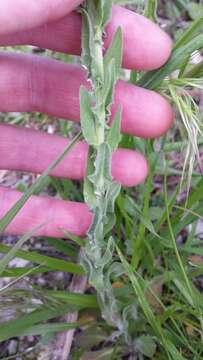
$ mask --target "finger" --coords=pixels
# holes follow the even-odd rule
[[[0,112],[30,112],[37,111],[49,114],[57,117],[75,121],[79,121],[80,116],[79,93],[79,89],[82,83],[87,87],[89,86],[85,79],[85,72],[76,65],[68,65],[56,60],[51,60],[43,57],[28,55],[1,53],[0,56]],[[166,132],[173,122],[173,112],[171,107],[163,97],[152,91],[146,90],[124,82],[119,80],[116,88],[114,105],[112,107],[112,118],[115,114],[118,104],[121,104],[123,111],[121,128],[123,132],[133,135],[149,138],[157,137]]]
[[[29,129],[0,124],[0,169],[33,172],[39,174],[43,172],[62,152],[67,145],[67,139],[56,135],[52,135]],[[139,153],[135,151],[124,149],[119,149],[113,154],[112,169],[112,175],[115,180],[125,186],[134,186],[144,181],[147,174],[147,163],[144,157]],[[88,151],[88,147],[85,142],[81,142],[76,145],[60,163],[50,174],[56,177],[68,178],[76,180],[80,180],[84,178],[86,171]]]
[[[124,39],[123,64],[124,68],[143,70],[151,70],[162,66],[167,60],[171,53],[172,43],[168,35],[162,31],[159,27],[147,19],[127,9],[115,5],[113,12],[112,19],[106,30],[107,36],[105,40],[105,47],[109,46],[115,32],[119,26],[122,28]],[[81,49],[81,17],[77,12],[73,12],[59,20],[28,31],[21,32],[8,36],[0,36],[0,45],[5,46],[12,45],[24,45],[28,44],[57,51],[76,55],[80,55]]]
[[[19,31],[30,29],[60,18],[67,14],[71,11],[83,1],[81,0],[29,0],[29,2],[25,0],[0,0],[0,34],[6,34],[13,33]]]
[[[19,235],[24,234],[44,224],[40,229],[36,231],[35,236],[64,237],[64,230],[78,236],[84,236],[86,233],[92,221],[92,215],[88,208],[85,204],[67,201],[58,200],[50,197],[32,196],[20,211],[12,222],[8,226],[5,232],[11,234]],[[0,220],[20,198],[22,194],[8,188],[0,187],[0,201],[1,205],[0,210]]]

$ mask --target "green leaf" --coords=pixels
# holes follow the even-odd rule
[[[100,212],[100,208],[96,207],[94,210],[94,216],[92,224],[89,230],[88,231],[88,236],[92,241],[96,239],[97,239],[98,242],[103,242],[103,227],[104,229],[103,222],[103,215],[101,211]],[[95,256],[96,258],[97,254],[95,251]],[[99,257],[100,259],[100,254]],[[98,246],[97,247],[98,249]]]
[[[157,0],[147,0],[146,6],[145,7],[144,16],[155,22],[157,22],[157,9],[158,3],[157,5]]]
[[[32,231],[27,234],[26,234],[22,237],[21,238],[11,249],[4,257],[1,261],[0,259],[0,275],[4,272],[6,268],[9,263],[15,256],[17,252],[30,237],[34,236],[34,235],[38,229],[39,230],[43,225],[41,225],[37,227]]]
[[[88,76],[92,77],[91,76],[91,69],[92,57],[92,53],[94,45],[92,42],[93,34],[93,29],[90,17],[86,10],[82,7],[81,9],[82,15],[82,51],[81,60],[83,67],[85,67],[86,70],[88,70]]]
[[[108,186],[104,201],[104,208],[106,213],[105,222],[105,228],[104,226],[105,234],[106,234],[112,229],[115,224],[116,217],[115,214],[115,203],[117,198],[120,193],[121,189],[121,185],[119,183],[113,182]]]
[[[116,150],[121,140],[121,132],[120,134],[121,127],[122,109],[120,105],[119,105],[118,109],[111,125],[111,127],[109,131],[108,130],[107,141],[112,151]]]
[[[134,217],[138,215],[140,218],[142,224],[144,224],[144,225],[149,232],[156,236],[156,237],[162,239],[156,231],[152,222],[149,218],[149,217],[144,216],[141,210],[131,197],[127,196],[126,196],[124,204],[124,207],[129,214]]]
[[[192,19],[194,20],[198,18],[203,17],[203,5],[192,2],[193,3],[188,4],[187,7],[188,12],[191,18]]]
[[[103,16],[103,0],[98,0],[94,1],[90,0],[87,0],[86,3],[86,7],[88,14],[90,18],[91,24],[93,24],[94,28],[93,35],[94,36],[96,32],[96,30],[102,28]]]
[[[199,78],[203,77],[203,61],[200,62],[200,63],[193,65],[185,75],[186,78]],[[200,143],[199,145],[201,145]],[[181,143],[182,145],[182,142]]]
[[[185,30],[183,34],[176,42],[174,46],[173,51],[174,51],[183,46],[187,44],[187,43],[198,35],[202,33],[203,29],[203,17],[202,17],[192,22],[191,26],[189,26],[189,28]]]
[[[153,358],[156,352],[156,344],[151,336],[147,335],[144,335],[140,337],[135,341],[135,345],[139,352],[140,352],[144,355],[150,358]]]
[[[97,345],[98,346],[101,342],[106,341],[106,340],[108,336],[107,332],[102,328],[98,326],[92,326],[77,334],[75,340],[76,346],[84,348],[86,351]]]
[[[171,58],[170,59],[166,64],[166,65],[161,68],[160,69],[155,71],[151,71],[147,73],[142,77],[138,83],[139,86],[141,86],[145,87],[149,89],[154,89],[158,87],[164,79],[174,71],[176,70],[185,62],[189,55],[192,55],[193,52],[202,48],[203,46],[203,36],[202,34],[197,36],[192,40],[190,41],[185,45],[180,48],[176,49],[172,54]]]
[[[98,1],[87,0],[86,10],[87,9],[88,9],[88,13],[90,16],[92,22],[94,23],[95,31],[95,33],[97,29],[100,28],[102,29],[108,22],[110,20],[111,16],[113,1],[111,0],[105,1],[107,0],[96,0]]]
[[[89,179],[92,183],[97,185],[97,188],[103,189],[105,181],[111,181],[111,150],[108,144],[104,143],[99,146],[97,154],[95,161],[95,172],[93,175],[89,176]]]
[[[92,107],[91,98],[87,90],[82,86],[80,88],[80,112],[81,126],[84,137],[88,144],[93,145],[98,145],[98,140],[96,132],[96,126],[94,118],[94,115],[91,108]]]
[[[64,234],[64,239],[65,237],[70,240],[71,240],[81,247],[85,245],[85,241],[79,237],[71,233],[66,231],[67,230],[61,229],[62,230]]]
[[[18,250],[15,255],[17,258],[21,258],[43,266],[45,266],[52,270],[58,271],[62,271],[79,275],[85,275],[85,271],[84,270],[80,265],[63,260],[46,256],[44,255],[39,254],[36,252],[26,251],[22,250]],[[11,247],[1,244],[0,245],[0,253],[8,253],[11,249]]]
[[[102,0],[103,16],[102,26],[108,25],[106,24],[110,21],[112,13],[113,0],[107,0],[109,1],[103,0]]]
[[[120,75],[120,71],[122,63],[123,45],[123,40],[122,29],[119,27],[115,34],[113,39],[104,57],[104,62],[105,74],[112,60],[113,58],[115,62],[115,69],[116,79],[118,79]]]
[[[39,241],[46,241],[55,249],[61,253],[69,257],[70,258],[76,259],[78,255],[78,248],[69,243],[67,240],[63,240],[58,238],[54,238],[45,237],[41,238],[40,237]],[[81,240],[82,242],[82,239]]]
[[[115,86],[116,85],[116,81],[119,79],[122,62],[123,45],[122,32],[121,28],[118,28],[118,29],[113,39],[109,48],[108,49],[104,58],[104,71],[105,77],[104,94],[103,96],[105,100],[105,106],[107,110],[107,114],[106,119],[107,121],[111,112],[111,106],[113,102]]]
[[[87,168],[86,175],[84,182],[84,198],[87,205],[92,209],[96,206],[96,197],[94,191],[94,184],[90,181],[89,176],[91,176],[93,174],[94,170],[94,161],[95,161],[94,157],[94,153],[93,148],[89,147],[88,158]]]
[[[67,303],[72,307],[79,309],[83,309],[88,308],[98,309],[98,305],[97,298],[95,295],[81,294],[72,293],[67,291],[62,291],[56,290],[58,291],[50,290],[44,290],[43,288],[43,293],[56,299],[59,300],[63,301]]]
[[[116,82],[115,63],[114,59],[112,59],[111,63],[110,63],[106,72],[105,81],[104,93],[103,96],[105,104],[106,112],[106,122],[108,122],[110,114],[111,114],[111,106],[113,102],[114,96],[114,91]]]
[[[64,332],[65,330],[74,329],[80,326],[76,323],[50,323],[48,324],[41,324],[32,326],[25,329],[18,333],[17,336],[32,336],[39,335],[44,336],[51,333],[54,334],[52,333]]]
[[[37,274],[44,273],[49,271],[51,270],[47,267],[43,267],[39,266],[40,267],[27,267],[13,268],[9,268],[5,269],[3,273],[1,273],[0,277],[20,277],[29,276],[33,276]],[[0,291],[1,293],[1,289]]]
[[[137,4],[139,5],[144,3],[144,0],[114,0],[114,2],[113,0],[114,4],[121,5],[137,5]]]
[[[113,182],[112,182],[108,187],[106,195],[107,208],[106,210],[108,214],[114,214],[115,208],[115,202],[119,194],[121,189],[121,185],[119,183]]]
[[[156,337],[165,352],[166,352],[168,359],[186,360],[186,358],[182,356],[168,337],[165,330],[161,326],[159,319],[155,317],[155,316],[151,308],[149,303],[146,298],[141,281],[139,281],[139,277],[134,271],[132,267],[130,266],[121,252],[117,246],[117,251],[126,272],[132,284],[132,286],[138,299],[141,308],[153,330]]]
[[[47,306],[42,306],[38,309],[34,311],[19,318],[5,322],[5,323],[1,324],[0,331],[0,341],[4,341],[8,339],[25,333],[29,327],[42,322],[42,321],[46,321],[63,315],[67,313],[68,309],[67,308],[67,304],[66,304],[56,308],[51,308],[53,307],[48,308]]]
[[[106,349],[96,351],[88,352],[85,353],[81,358],[81,360],[111,360],[114,352],[114,348],[104,348]]]

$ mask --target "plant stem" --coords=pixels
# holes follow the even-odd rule
[[[122,315],[111,285],[111,274],[120,275],[120,270],[115,267],[119,265],[113,263],[114,241],[110,234],[115,223],[114,205],[121,188],[120,184],[113,182],[111,174],[111,163],[113,151],[118,147],[120,136],[120,131],[121,111],[119,110],[114,120],[114,126],[110,129],[107,125],[110,115],[109,107],[113,101],[113,96],[115,85],[120,73],[122,54],[122,35],[120,29],[116,33],[111,45],[105,56],[103,54],[103,40],[104,28],[111,15],[112,3],[108,0],[87,0],[82,7],[83,19],[83,45],[82,64],[88,71],[88,76],[93,88],[89,93],[83,87],[81,90],[81,123],[84,136],[90,147],[88,169],[84,187],[84,195],[86,202],[91,209],[93,214],[93,222],[87,234],[88,240],[82,255],[82,261],[89,277],[89,282],[97,290],[99,302],[103,317],[109,324],[118,328],[119,332],[127,336],[126,324],[122,321]]]

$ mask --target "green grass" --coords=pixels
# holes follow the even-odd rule
[[[0,308],[1,320],[5,312],[12,309],[13,317],[10,321],[4,321],[0,328],[0,341],[5,341],[17,336],[22,340],[25,335],[41,335],[37,339],[39,352],[46,338],[53,339],[56,333],[71,327],[77,328],[85,324],[82,333],[76,336],[76,344],[72,351],[72,359],[79,359],[86,354],[94,359],[116,359],[128,358],[133,355],[136,360],[151,358],[156,360],[203,359],[203,302],[199,280],[203,275],[203,251],[201,238],[196,231],[198,221],[203,219],[203,181],[197,165],[202,149],[202,120],[197,101],[191,96],[185,96],[187,89],[202,89],[203,64],[191,64],[191,56],[194,51],[203,49],[203,38],[202,34],[203,18],[195,19],[191,8],[199,2],[186,1],[166,2],[158,1],[158,14],[164,13],[168,20],[170,33],[177,39],[170,61],[159,70],[142,74],[132,73],[131,80],[147,88],[155,89],[166,96],[173,104],[177,111],[176,123],[171,131],[161,139],[153,141],[143,140],[124,135],[120,141],[123,147],[141,150],[149,160],[149,175],[145,184],[131,189],[122,189],[115,206],[116,223],[113,233],[116,246],[113,252],[114,265],[109,269],[109,278],[113,287],[113,295],[117,299],[125,331],[115,338],[115,329],[102,318],[94,289],[91,288],[90,294],[75,294],[59,289],[36,286],[35,276],[56,272],[80,275],[84,275],[84,269],[77,261],[80,249],[84,244],[73,238],[65,241],[61,239],[39,239],[42,243],[42,252],[32,251],[26,243],[33,234],[25,234],[13,248],[0,243],[0,251],[4,256],[0,263],[0,278],[10,276],[10,282],[0,290],[1,303]],[[82,200],[82,188],[72,181],[50,179],[49,173],[82,135],[79,134],[56,161],[49,167],[38,181],[25,191],[21,199],[0,222],[0,228],[2,232],[31,195],[40,192],[47,184],[46,180],[49,179],[48,190],[57,192],[63,200],[67,198],[67,188],[72,200]],[[143,2],[129,1],[151,18],[155,19],[156,2],[148,0],[144,9]],[[59,323],[61,316],[79,309],[78,321],[74,324]],[[29,265],[22,268],[10,268],[9,263],[15,257],[29,261]],[[60,125],[60,133],[66,136],[73,130],[61,120]],[[14,119],[7,114],[6,120],[10,122],[22,123],[27,120],[27,115]],[[47,256],[44,244],[49,244],[53,255]],[[188,30],[182,33],[179,28],[184,20]],[[25,289],[21,284],[22,279],[29,281],[29,289]],[[170,76],[173,70],[180,70],[176,78]],[[176,157],[180,156],[180,167],[176,166]],[[39,115],[39,123],[44,115]],[[21,299],[26,303],[21,305]]]

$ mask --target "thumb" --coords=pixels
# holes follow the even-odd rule
[[[11,34],[23,30],[31,29],[33,28],[58,19],[66,15],[79,5],[84,0],[19,0],[0,0],[0,35]]]

